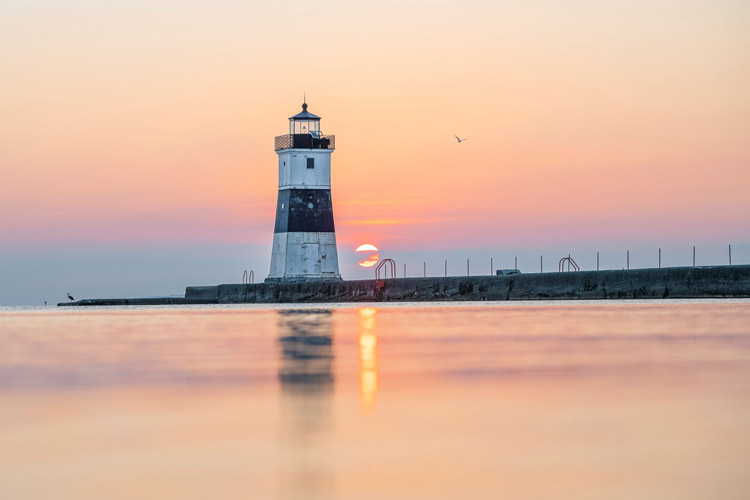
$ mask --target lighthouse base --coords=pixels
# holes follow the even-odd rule
[[[271,270],[265,282],[270,283],[341,281],[341,277],[338,269],[338,261],[335,236],[334,232],[276,232],[274,236],[273,249],[271,261]]]

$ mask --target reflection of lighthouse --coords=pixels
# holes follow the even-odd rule
[[[284,465],[280,478],[280,498],[331,498],[335,485],[329,449],[325,445],[329,439],[334,384],[333,317],[331,310],[278,311],[278,334],[281,354],[278,371],[281,393],[281,416],[280,420],[282,461]]]
[[[279,165],[279,188],[270,272],[265,282],[340,280],[331,197],[331,155],[335,147],[335,135],[321,135],[319,117],[307,111],[307,104],[303,103],[301,112],[289,118],[290,125],[289,134],[276,137],[275,144]]]

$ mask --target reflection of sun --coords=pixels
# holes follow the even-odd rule
[[[360,411],[362,415],[372,415],[375,411],[376,401],[379,383],[378,382],[378,356],[377,347],[378,343],[376,325],[376,316],[377,310],[373,308],[362,308],[358,310],[359,322],[359,381]]]
[[[380,254],[376,253],[370,255],[365,259],[359,262],[358,265],[365,268],[370,268],[377,264],[380,258]],[[357,247],[355,251],[358,252],[377,252],[378,248],[374,245],[367,243],[369,244],[363,244]]]

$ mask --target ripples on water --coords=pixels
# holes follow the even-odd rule
[[[547,497],[605,498],[620,497],[742,498],[750,438],[750,301],[665,301],[370,305],[321,307],[230,306],[73,309],[0,307],[0,498],[386,498]]]

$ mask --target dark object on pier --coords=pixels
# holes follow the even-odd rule
[[[496,271],[496,275],[499,276],[509,276],[514,275],[521,274],[521,271],[517,269],[502,269]]]

